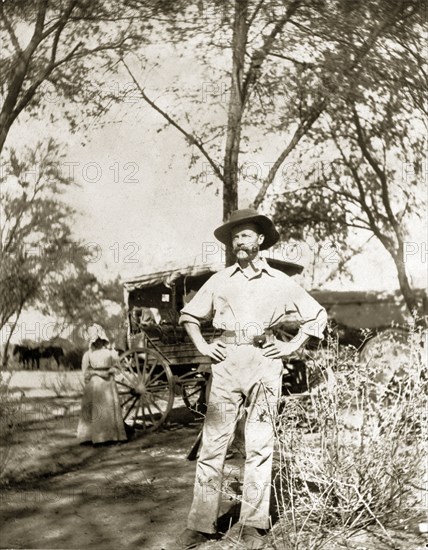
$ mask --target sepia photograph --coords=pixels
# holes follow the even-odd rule
[[[428,546],[428,213],[427,101],[428,79],[428,12],[424,0],[0,0],[0,550],[426,550]]]

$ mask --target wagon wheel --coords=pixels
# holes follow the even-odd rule
[[[203,374],[193,371],[191,371],[179,377],[177,381],[181,388],[181,393],[185,406],[190,410],[200,416],[205,415],[206,409],[206,386],[207,382],[205,377]]]
[[[138,348],[124,352],[119,358],[119,365],[115,375],[124,422],[134,428],[146,430],[155,430],[163,424],[172,408],[174,399],[174,385],[172,373],[166,360],[156,351],[146,348]]]

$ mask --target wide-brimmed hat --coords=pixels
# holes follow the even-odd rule
[[[230,216],[229,220],[216,229],[214,232],[215,237],[221,242],[227,246],[232,246],[231,231],[233,227],[247,223],[255,223],[260,229],[260,231],[265,237],[263,242],[260,246],[261,251],[269,248],[278,242],[280,236],[273,223],[267,216],[260,214],[253,208],[234,210]]]
[[[109,338],[107,336],[105,331],[101,326],[97,324],[93,324],[86,329],[85,334],[85,338],[90,346],[92,344],[98,339],[106,341],[107,343],[109,342]]]

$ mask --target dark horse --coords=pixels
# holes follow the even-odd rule
[[[19,345],[15,345],[13,351],[13,356],[18,356],[18,362],[23,365],[24,369],[30,369],[39,368],[39,364],[40,354],[38,348],[31,348],[27,346]]]
[[[54,358],[58,368],[60,364],[60,359],[64,357],[64,353],[63,349],[59,346],[55,345],[46,345],[48,346],[41,345],[38,349],[40,358]]]
[[[52,345],[42,345],[41,346],[32,348],[21,345],[15,345],[13,351],[13,356],[18,356],[18,362],[23,365],[24,369],[40,369],[40,359],[45,358],[54,358],[58,368],[59,367],[61,358],[64,358],[64,351],[60,346]]]

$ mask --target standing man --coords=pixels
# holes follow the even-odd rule
[[[274,443],[274,419],[278,400],[280,396],[283,366],[282,359],[297,351],[311,336],[321,338],[327,321],[326,312],[309,294],[284,273],[270,267],[259,254],[260,250],[268,249],[278,241],[279,235],[271,220],[253,209],[245,209],[232,212],[229,221],[216,229],[213,234],[221,243],[232,247],[237,259],[235,264],[213,275],[183,309],[180,320],[199,352],[212,359],[212,383],[202,439],[202,446],[197,464],[193,503],[188,518],[187,528],[178,539],[180,549],[194,549],[217,533],[217,521],[222,494],[222,475],[226,452],[243,409],[247,412],[245,434],[246,457],[240,515],[241,539],[249,548],[261,548],[270,523],[269,510],[272,462]],[[272,329],[283,321],[287,315],[297,316],[302,322],[298,333],[289,343],[276,340]],[[213,343],[207,343],[201,333],[200,324],[201,320],[212,320],[213,326],[223,332]]]

